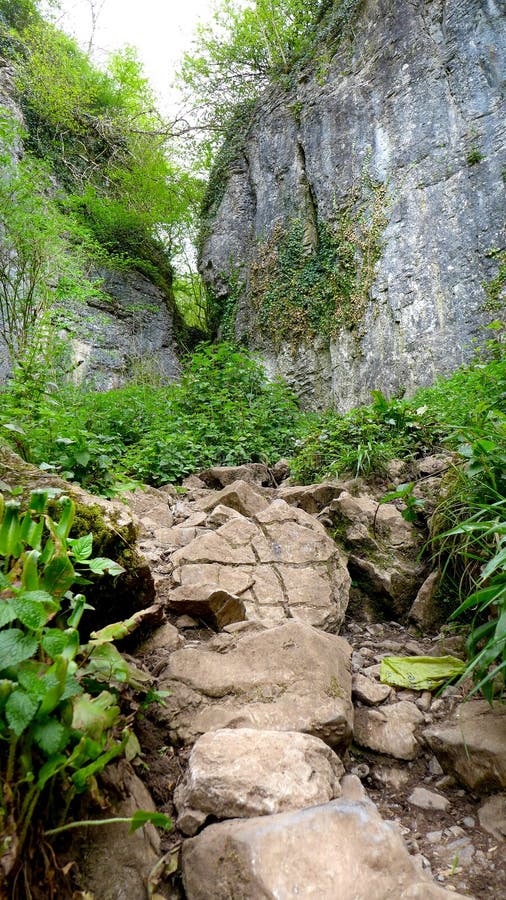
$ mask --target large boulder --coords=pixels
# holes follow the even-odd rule
[[[324,512],[326,519],[331,521],[337,533],[336,538],[349,555],[349,568],[355,582],[371,607],[376,612],[383,611],[395,616],[403,615],[410,609],[426,576],[426,566],[418,559],[425,540],[420,532],[403,518],[400,511],[392,504],[380,504],[368,495],[353,496],[348,491],[342,491],[339,496],[331,502]]]
[[[109,557],[122,565],[126,572],[114,578],[106,575],[93,578],[93,583],[82,588],[95,611],[85,613],[82,620],[84,629],[100,628],[111,622],[124,619],[136,612],[149,606],[155,595],[153,578],[148,565],[136,549],[138,530],[136,518],[124,504],[115,500],[107,500],[89,493],[76,484],[72,484],[25,461],[5,445],[0,445],[0,479],[8,488],[22,490],[18,497],[22,504],[26,503],[33,490],[55,489],[72,498],[77,510],[70,535],[75,538],[93,532],[93,556]]]
[[[199,835],[184,844],[182,854],[183,880],[188,900],[291,900],[297,898],[317,898],[325,900],[451,900],[462,896],[435,885],[423,875],[410,855],[395,825],[382,819],[373,803],[366,799],[356,799],[343,793],[343,797],[326,804],[298,811],[243,820],[234,820],[209,826]]]
[[[479,792],[506,788],[506,705],[497,705],[491,708],[486,701],[479,700],[466,702],[458,706],[451,721],[429,727],[423,733],[423,737],[434,753],[446,773],[454,775],[470,790]]]
[[[188,768],[174,795],[174,801],[179,814],[178,827],[187,834],[194,835],[209,817],[218,820],[239,817],[243,818],[305,808],[330,801],[341,794],[340,781],[345,771],[339,757],[322,741],[308,734],[242,729],[223,729],[205,734],[195,743],[190,756]]]
[[[337,750],[344,749],[351,739],[353,710],[351,700],[351,648],[343,638],[322,632],[299,622],[292,621],[269,629],[250,623],[245,628],[217,635],[204,647],[187,647],[172,653],[160,678],[160,688],[171,692],[158,714],[166,725],[170,739],[187,744],[192,743],[205,732],[225,728],[251,728],[281,731],[299,731],[315,735]]]
[[[252,518],[236,515],[214,531],[202,534],[176,552],[172,558],[174,569],[172,577],[175,585],[184,587],[211,584],[239,597],[244,604],[247,618],[273,625],[292,618],[329,631],[337,631],[343,621],[349,597],[350,579],[343,554],[321,526],[312,516],[279,500],[269,504],[245,484],[241,490],[241,507],[245,510],[244,503],[249,502],[248,511]],[[227,498],[223,496],[228,491],[228,502],[237,502],[238,490],[236,486],[218,493],[206,506],[210,510],[222,507]],[[246,497],[245,487],[251,492]]]

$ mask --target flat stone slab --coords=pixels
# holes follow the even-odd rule
[[[170,740],[190,744],[206,732],[224,728],[250,728],[280,731],[298,731],[315,735],[334,748],[343,750],[351,740],[353,715],[351,699],[351,647],[343,638],[325,633],[299,622],[292,621],[269,629],[256,624],[254,629],[240,629],[231,633],[221,633],[205,645],[197,648],[188,647],[172,652],[160,677],[160,689],[171,691],[158,715],[166,723]]]
[[[292,618],[329,631],[337,631],[342,623],[348,603],[351,580],[347,570],[345,557],[320,523],[308,514],[279,500],[269,504],[245,484],[262,508],[251,513],[253,519],[239,514],[213,531],[202,534],[173,554],[173,579],[176,586],[210,584],[241,597],[248,619],[258,619],[269,626]],[[238,488],[232,485],[216,495],[216,503],[207,500],[208,507],[224,506],[226,492],[235,497]]]
[[[237,819],[209,826],[200,835],[185,842],[182,851],[183,882],[188,900],[316,900],[425,900],[462,900],[462,895],[448,891],[425,878],[410,855],[395,825],[382,820],[375,806],[368,801],[344,796],[332,802],[300,811],[242,820]]]
[[[344,768],[338,756],[322,741],[310,735],[293,732],[260,731],[253,729],[224,729],[204,734],[194,745],[189,760],[188,768],[174,795],[174,802],[179,814],[177,827],[187,834],[194,835],[210,816],[218,820],[266,815],[313,806],[329,801],[341,795],[340,780],[344,773]]]
[[[420,746],[415,736],[415,729],[424,722],[424,716],[415,704],[408,701],[402,701],[377,709],[360,708],[355,710],[354,739],[359,745],[399,759],[413,760],[420,752]]]
[[[506,788],[506,706],[498,704],[491,708],[486,701],[477,700],[464,703],[458,707],[451,721],[428,728],[423,733],[423,738],[431,748],[445,772],[456,776],[471,791],[486,791]]]

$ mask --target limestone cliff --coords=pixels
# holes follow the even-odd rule
[[[482,324],[501,315],[500,253],[504,250],[504,62],[506,58],[505,7],[499,0],[366,0],[359,4],[353,22],[331,53],[323,43],[315,48],[312,63],[294,73],[290,87],[272,87],[257,106],[241,146],[222,183],[210,194],[200,256],[201,271],[224,315],[226,325],[262,355],[270,371],[286,374],[308,406],[333,403],[342,410],[368,399],[374,387],[389,394],[429,383],[437,373],[454,368],[467,358]]]

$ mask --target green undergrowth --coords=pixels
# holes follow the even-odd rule
[[[288,388],[280,382],[268,382],[259,363],[246,353],[226,344],[201,348],[189,360],[179,383],[163,387],[137,383],[105,394],[68,386],[43,394],[34,410],[29,397],[15,392],[14,387],[2,396],[0,421],[4,435],[21,454],[40,465],[57,469],[65,478],[77,481],[90,490],[108,494],[114,491],[117,482],[135,479],[155,485],[170,481],[176,482],[198,469],[219,464],[239,464],[251,461],[273,462],[290,451],[297,434],[298,407]]]
[[[506,360],[499,345],[495,357],[487,362],[480,361],[458,370],[449,377],[439,379],[430,387],[418,390],[411,399],[392,398],[388,401],[380,391],[372,391],[373,402],[342,415],[333,411],[306,417],[301,424],[301,432],[292,464],[292,474],[299,483],[306,483],[330,477],[376,474],[384,474],[388,462],[393,458],[413,459],[444,449],[457,449],[463,442],[463,434],[467,431],[487,431],[491,420],[495,415],[502,416],[506,414]]]

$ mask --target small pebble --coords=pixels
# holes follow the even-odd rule
[[[431,843],[439,843],[442,839],[442,831],[435,831],[431,832],[429,832],[426,836],[427,840]]]
[[[471,829],[475,827],[475,820],[472,816],[468,816],[462,819],[462,824]]]

